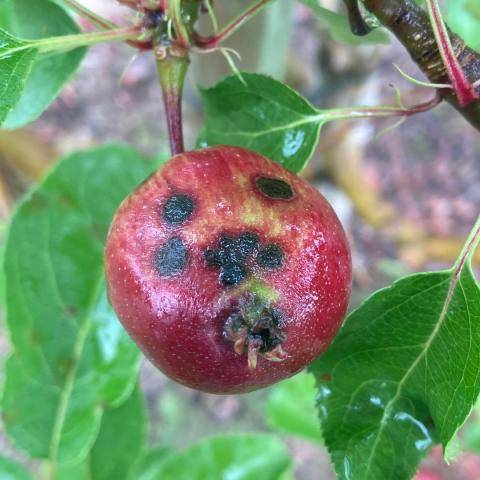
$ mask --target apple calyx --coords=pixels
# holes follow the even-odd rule
[[[268,361],[281,362],[288,358],[288,353],[283,350],[282,345],[287,337],[282,328],[284,317],[279,309],[271,305],[270,299],[246,289],[241,295],[237,306],[224,323],[224,338],[232,342],[234,351],[239,355],[247,354],[248,367],[252,369],[256,367],[259,354]]]

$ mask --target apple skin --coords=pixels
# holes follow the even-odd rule
[[[252,391],[289,377],[303,369],[326,349],[339,329],[347,309],[351,287],[351,259],[349,247],[343,228],[327,200],[304,180],[257,153],[237,147],[220,146],[175,155],[124,200],[115,215],[106,243],[105,266],[109,299],[123,326],[151,362],[172,379],[186,386],[209,393],[228,394]],[[273,318],[273,311],[280,313],[279,335],[283,357],[270,359],[260,351],[254,369],[250,363],[250,356],[228,336],[226,324],[242,303],[250,307],[253,299],[265,299],[268,314]],[[208,259],[209,253],[225,254],[219,243],[239,238],[243,233],[258,241],[254,251],[237,265],[242,274],[229,283],[228,275],[233,267],[229,264],[223,267]],[[281,251],[280,257],[269,257],[264,253],[269,249]]]

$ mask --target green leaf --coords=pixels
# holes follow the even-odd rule
[[[448,26],[464,40],[468,46],[476,50],[480,49],[480,38],[478,34],[478,30],[480,27],[480,5],[477,0],[451,0],[445,3],[446,18]],[[416,3],[425,8],[426,8],[426,4],[425,0],[416,0]]]
[[[145,456],[132,477],[135,480],[144,480],[150,478],[155,478],[156,473],[162,466],[162,465],[169,456],[175,453],[175,451],[172,447],[162,446],[157,446],[147,451]]]
[[[32,478],[30,475],[23,467],[9,459],[2,456],[0,456],[0,480],[31,480]]]
[[[441,272],[416,274],[399,280],[391,286],[376,293],[349,316],[343,328],[328,351],[317,360],[312,368],[319,383],[319,408],[325,442],[330,452],[339,478],[354,480],[374,480],[379,479],[406,480],[414,474],[421,458],[438,439],[446,448],[471,411],[477,399],[480,389],[480,289],[473,275],[469,259],[480,234],[480,221],[454,269]]]
[[[268,435],[252,434],[238,434],[211,437],[193,446],[184,452],[170,455],[158,465],[156,470],[150,469],[139,476],[137,480],[197,480],[212,479],[259,480],[278,480],[281,475],[288,470],[291,461],[284,445],[277,438]]]
[[[3,402],[3,414],[6,431],[17,446],[28,451],[33,457],[48,458],[58,463],[79,462],[86,456],[97,436],[104,407],[118,405],[128,397],[135,383],[140,353],[120,325],[108,303],[105,292],[103,266],[104,243],[111,219],[122,199],[152,171],[154,165],[126,147],[111,146],[76,154],[62,160],[44,181],[19,207],[13,218],[7,243],[5,268],[6,274],[7,322],[14,353],[7,363]]]
[[[90,453],[86,459],[78,464],[72,465],[68,464],[57,470],[55,480],[84,480],[88,478],[95,480],[124,480],[137,478],[133,474],[143,456],[146,445],[147,423],[148,417],[144,397],[138,384],[130,397],[118,407],[113,409],[106,409],[103,416],[99,433]]]
[[[95,480],[126,480],[130,478],[132,472],[143,455],[146,445],[147,423],[148,419],[145,402],[141,389],[137,386],[132,395],[119,408],[106,410],[103,417],[100,432],[90,454],[90,467],[91,477]]]
[[[269,396],[266,406],[266,414],[268,423],[271,428],[286,434],[291,435],[299,436],[318,443],[323,444],[320,428],[320,424],[315,406],[315,400],[316,393],[314,376],[303,372],[289,379],[282,382],[273,387],[272,393]]]
[[[61,465],[57,467],[55,474],[54,480],[84,480],[88,479],[95,480],[91,477],[89,477],[89,465],[87,461],[83,461],[77,464],[71,464]]]
[[[480,20],[480,4],[476,1],[478,0],[465,0],[465,7],[466,9],[475,19]]]
[[[301,171],[312,155],[319,138],[320,129],[323,123],[323,114],[297,93],[282,83],[267,76],[249,73],[241,73],[246,85],[236,75],[228,77],[213,87],[201,91],[206,113],[206,120],[200,142],[202,146],[208,145],[227,144],[239,146],[255,150],[276,161],[295,173]]]
[[[398,105],[383,105],[371,107],[356,107],[320,110],[311,105],[308,101],[286,85],[265,75],[244,72],[240,75],[234,75],[227,77],[211,88],[201,89],[205,112],[204,127],[197,140],[197,146],[202,147],[217,145],[233,145],[256,151],[277,162],[294,173],[299,173],[306,165],[310,159],[318,142],[322,126],[329,121],[367,117],[386,117],[409,113],[406,109]]]
[[[8,116],[2,127],[7,128],[17,128],[37,119],[55,98],[76,70],[84,56],[85,48],[80,48],[66,53],[43,55],[36,55],[33,49],[27,50],[21,54],[33,55],[36,60],[24,85],[24,90],[18,103]],[[4,0],[0,5],[0,27],[4,28],[17,37],[24,39],[37,39],[78,33],[79,29],[63,8],[48,0]],[[5,60],[0,60],[2,63],[1,70],[7,70],[8,66],[4,64]]]
[[[330,34],[336,42],[355,45],[366,44],[388,44],[390,40],[387,32],[381,29],[376,29],[364,36],[360,36],[354,35],[351,31],[348,19],[347,17],[323,7],[320,4],[320,0],[299,0],[304,4],[312,9],[315,13],[326,25]]]
[[[24,89],[25,83],[33,67],[37,53],[35,49],[28,49],[19,51],[15,51],[16,48],[26,45],[26,43],[10,35],[0,28],[0,126],[20,100]]]
[[[5,246],[7,230],[7,225],[4,221],[0,220],[0,266],[1,264],[0,273],[0,318],[4,319],[3,318],[3,312],[5,305],[5,273],[3,268],[5,256]]]

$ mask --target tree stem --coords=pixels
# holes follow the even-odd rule
[[[183,128],[182,117],[182,101],[184,82],[189,64],[189,59],[187,55],[177,56],[168,53],[165,58],[157,60],[157,68],[162,91],[166,114],[171,152],[174,155],[184,152]]]

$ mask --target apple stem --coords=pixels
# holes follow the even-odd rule
[[[170,50],[164,58],[160,58],[157,54],[157,68],[162,91],[166,114],[170,144],[171,154],[175,155],[184,152],[183,128],[182,117],[182,101],[184,82],[189,64],[189,59],[187,54],[183,52],[178,56],[174,55]]]

